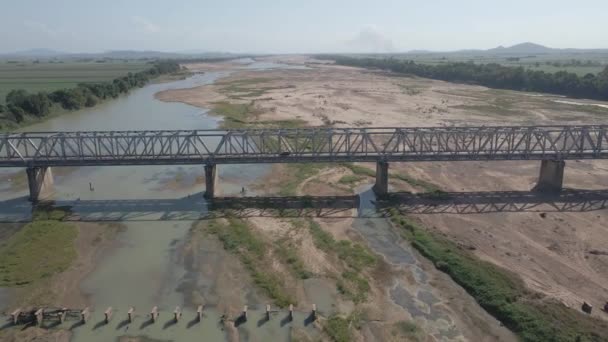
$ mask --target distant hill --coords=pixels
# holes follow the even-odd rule
[[[508,53],[521,54],[536,54],[549,53],[559,51],[559,49],[555,49],[547,47],[542,45],[529,42],[517,44],[510,47],[506,47],[500,46],[496,48],[485,50],[486,52],[491,53],[510,54]]]
[[[0,54],[0,59],[20,58],[25,59],[48,59],[52,58],[71,59],[102,59],[106,58],[111,59],[159,59],[182,58],[212,58],[237,56],[239,55],[222,52],[204,52],[199,50],[188,52],[167,52],[148,50],[143,51],[135,50],[114,50],[96,53],[71,53],[41,48]]]
[[[608,49],[579,49],[569,48],[563,49],[546,47],[542,45],[530,42],[526,42],[507,47],[501,46],[485,50],[479,49],[466,49],[454,51],[436,51],[414,50],[407,52],[407,54],[453,54],[468,55],[472,54],[495,55],[531,55],[548,54],[571,53],[608,53]]]

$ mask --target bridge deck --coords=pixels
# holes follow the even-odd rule
[[[280,129],[147,131],[42,132],[32,133],[13,133],[0,135],[0,167],[132,165],[274,163],[316,162],[387,161],[455,161],[478,160],[529,160],[608,159],[608,125],[603,125],[589,126],[516,126],[494,127],[430,127],[408,128],[326,128]]]

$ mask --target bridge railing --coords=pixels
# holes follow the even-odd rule
[[[332,128],[221,130],[57,132],[0,134],[0,166],[107,165],[117,164],[234,163],[316,161],[362,161],[385,160],[389,161],[448,160],[563,159],[608,158],[608,126],[463,127],[393,128]]]

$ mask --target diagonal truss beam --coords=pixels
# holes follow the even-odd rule
[[[335,162],[348,161],[454,161],[473,160],[608,159],[608,126],[601,125],[583,126],[506,126],[484,127],[429,127],[265,129],[233,130],[113,131],[22,133],[0,134],[0,167],[34,166],[129,165],[232,163]]]

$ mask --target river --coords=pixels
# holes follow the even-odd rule
[[[110,341],[120,336],[147,336],[178,341],[203,339],[208,340],[224,340],[224,332],[217,326],[221,316],[212,308],[205,308],[205,317],[201,324],[188,324],[195,316],[178,289],[187,274],[184,264],[176,261],[175,250],[182,243],[194,221],[206,209],[202,195],[205,185],[195,181],[204,172],[202,166],[135,166],[67,168],[55,171],[55,197],[57,205],[69,205],[75,215],[90,221],[119,220],[127,228],[118,234],[116,246],[98,264],[94,271],[82,284],[82,289],[89,297],[94,311],[91,318],[92,324],[73,329],[73,341]],[[23,131],[40,131],[199,129],[217,128],[220,120],[207,114],[206,110],[179,103],[167,103],[156,100],[153,94],[168,89],[190,88],[211,83],[228,75],[230,71],[216,71],[195,75],[184,80],[147,85],[115,100],[105,102],[94,108],[73,112],[27,127]],[[157,200],[186,198],[183,204],[189,208],[194,216],[184,216],[182,209],[178,210],[180,217],[172,217],[166,212],[139,212],[135,215],[125,215],[125,211],[118,207],[115,212],[93,213],[79,203],[96,201],[108,207],[125,200]],[[222,182],[222,195],[235,194],[269,169],[264,165],[226,165],[218,168],[218,179],[235,180]],[[31,215],[31,207],[27,199],[27,188],[22,186],[0,188],[0,197],[6,204],[0,210],[0,220],[5,221],[27,221]],[[275,320],[251,331],[244,325],[241,334],[256,339],[288,340],[289,329],[281,329],[281,320]],[[146,326],[144,317],[154,305],[160,308],[160,324]],[[116,319],[108,326],[102,328],[96,324],[103,318],[103,311],[110,306],[114,308]],[[184,307],[184,324],[173,325],[167,324],[176,306]],[[134,324],[126,325],[122,322],[130,306],[135,306],[138,317]],[[249,69],[264,69],[289,66],[270,63],[250,63],[242,67]],[[6,169],[1,171],[7,179],[22,177],[23,169]],[[293,324],[303,326],[305,313],[296,313]],[[261,306],[251,310],[250,315],[257,318],[264,313]],[[167,186],[177,178],[176,186]]]
[[[95,269],[80,286],[87,295],[94,310],[90,324],[73,329],[73,341],[112,341],[121,336],[148,336],[157,340],[191,341],[201,339],[213,341],[226,339],[226,334],[218,324],[221,314],[213,306],[205,308],[205,316],[201,323],[195,324],[193,306],[185,300],[184,286],[206,286],[213,280],[197,274],[194,284],[184,261],[178,259],[177,250],[185,243],[191,226],[205,212],[204,183],[199,181],[204,171],[202,166],[125,166],[66,168],[55,170],[55,198],[58,205],[69,205],[75,215],[88,221],[120,221],[126,228],[118,234],[115,246],[99,261]],[[214,71],[196,75],[180,81],[147,85],[115,100],[106,102],[94,108],[73,112],[27,127],[27,131],[202,129],[218,128],[219,119],[209,115],[206,110],[179,103],[167,103],[156,100],[154,94],[167,89],[190,88],[211,83],[230,74],[230,71]],[[437,300],[431,292],[431,288],[410,247],[401,243],[384,218],[366,218],[373,215],[363,215],[352,225],[366,240],[371,249],[380,254],[394,266],[412,270],[416,285],[413,290],[396,280],[390,294],[392,300],[416,318],[436,323],[434,334],[437,339],[462,337],[446,312],[432,307]],[[258,303],[250,307],[251,322],[238,328],[243,340],[274,341],[288,341],[290,333],[284,319],[278,318],[265,323],[258,320],[264,315],[264,306]],[[247,187],[265,174],[270,168],[265,165],[223,165],[217,169],[223,195],[237,194],[243,186]],[[5,221],[28,221],[31,215],[31,207],[27,199],[27,185],[0,187],[0,199],[5,203],[0,208],[0,220]],[[297,326],[315,335],[315,328],[306,324],[307,312],[297,312],[290,327]],[[373,210],[373,194],[367,187],[360,189],[362,206],[359,211]],[[247,69],[290,68],[286,65],[243,61]],[[159,306],[160,323],[149,325],[145,317],[153,306]],[[105,307],[114,307],[115,317],[107,327],[100,324]],[[184,322],[171,325],[173,309],[177,306],[184,308]],[[218,253],[218,245],[203,244],[199,248],[213,259]],[[137,320],[131,324],[125,324],[126,311],[132,306],[136,308]],[[17,178],[22,169],[1,170],[3,176]],[[210,274],[218,274],[223,270],[213,270]]]

